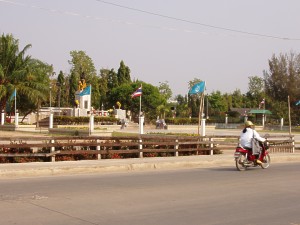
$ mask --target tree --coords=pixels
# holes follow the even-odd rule
[[[121,61],[120,64],[120,66],[117,73],[118,84],[131,83],[131,80],[130,71],[129,67],[125,65],[123,61]]]
[[[0,38],[0,110],[2,111],[5,107],[7,101],[12,94],[14,90],[20,83],[25,80],[20,80],[23,74],[27,73],[27,70],[30,59],[30,56],[25,56],[26,52],[31,46],[30,44],[26,45],[20,52],[19,49],[19,41],[12,36],[14,35],[9,34],[5,35],[3,34]]]
[[[287,103],[288,96],[290,97],[291,115],[293,123],[298,123],[299,119],[299,109],[295,104],[300,98],[300,56],[293,53],[288,54],[280,54],[278,57],[274,55],[272,57],[269,61],[269,72],[264,71],[265,85],[266,95],[267,99],[268,109],[275,112],[275,115],[284,116],[284,112],[276,108],[283,105],[283,101]]]
[[[99,98],[100,100],[99,85],[96,70],[93,62],[91,58],[83,51],[71,51],[70,54],[72,58],[69,62],[69,63],[72,67],[70,73],[71,73],[70,80],[70,104],[74,105],[75,93],[78,89],[79,82],[83,79],[86,83],[86,85],[91,85],[92,83],[92,105],[95,105],[95,107],[99,107]],[[75,90],[75,86],[77,87]]]
[[[49,101],[49,97],[50,77],[53,73],[53,67],[39,60],[35,59],[30,59],[28,64],[27,73],[20,74],[19,80],[23,80],[17,85],[18,95],[17,101],[18,109],[23,116],[24,120],[25,116],[32,112],[39,112],[39,108],[44,104]]]
[[[126,110],[130,110],[132,113],[134,119],[138,117],[140,105],[139,98],[131,98],[131,94],[142,84],[142,110],[145,114],[145,119],[156,119],[157,115],[156,108],[164,102],[163,98],[160,94],[158,88],[153,86],[153,85],[142,82],[136,82],[134,83],[128,83],[123,84],[118,87],[114,88],[111,92],[110,98],[108,100],[110,107],[116,106],[116,103],[119,101],[122,105],[122,109]]]
[[[119,86],[118,78],[117,73],[113,70],[115,69],[111,69],[108,74],[107,77],[107,86],[109,90],[111,90]]]
[[[179,117],[189,117],[191,115],[191,111],[189,107],[188,106],[187,96],[177,95],[175,98],[177,102],[176,111],[176,116]]]
[[[72,51],[70,52],[71,60],[69,60],[69,64],[72,66],[71,71],[71,73],[74,73],[78,80],[82,74],[83,73],[84,73],[86,82],[89,82],[93,80],[93,76],[94,78],[96,75],[96,70],[93,62],[91,58],[83,51]]]
[[[160,93],[165,99],[167,102],[172,96],[172,91],[168,83],[168,81],[164,81],[166,82],[159,82],[159,84],[158,88]]]
[[[256,76],[251,76],[250,78],[249,76],[248,90],[247,94],[251,107],[254,108],[258,107],[260,102],[264,99],[266,98],[265,93],[265,82],[263,78]]]
[[[209,97],[209,100],[211,107],[213,110],[215,115],[217,115],[221,112],[225,112],[229,109],[226,108],[226,102],[225,102],[223,97],[220,91],[215,91],[214,93],[213,91]]]
[[[287,101],[287,97],[290,96],[291,102],[293,105],[299,99],[300,95],[300,91],[298,87],[300,86],[300,55],[295,55],[293,52],[289,55],[285,54],[281,54],[277,58],[274,54],[269,61],[269,72],[264,72],[266,94],[270,97],[271,101]]]
[[[237,108],[243,108],[244,106],[244,96],[241,92],[240,89],[236,89],[232,94],[231,97],[232,101],[231,103],[232,107]],[[228,108],[229,110],[229,107]]]
[[[19,42],[11,35],[5,35],[3,34],[0,39],[0,110],[4,109],[7,101],[15,89],[17,93],[17,108],[21,114],[25,117],[28,113],[33,112],[38,110],[42,103],[46,102],[48,99],[50,76],[52,74],[53,68],[47,64],[25,55],[26,51],[32,46],[27,44],[22,51],[19,51]]]
[[[103,104],[103,107],[107,108],[106,101],[107,103],[107,97],[109,89],[108,88],[108,79],[110,71],[111,70],[105,69],[101,69],[100,72],[99,84],[100,98],[99,107],[103,108],[102,107]]]
[[[189,97],[189,105],[191,109],[191,116],[194,117],[198,117],[199,115],[199,110],[200,100],[198,95],[193,95]],[[188,82],[188,86],[189,90],[196,84],[202,81],[202,80],[198,78],[194,78],[194,79]]]
[[[156,111],[157,115],[161,118],[165,118],[166,113],[170,112],[169,106],[168,108],[165,104],[160,104],[162,105],[157,106]]]
[[[57,102],[57,107],[66,106],[66,101],[68,98],[66,90],[66,83],[64,75],[62,71],[60,71],[58,76],[57,79],[56,85],[58,90],[57,93],[57,98],[56,96]],[[62,98],[62,94],[63,92],[63,96]]]
[[[71,72],[70,76],[68,77],[69,89],[69,97],[68,102],[70,106],[74,106],[76,105],[75,102],[75,94],[78,89],[78,78],[75,73],[76,72]]]

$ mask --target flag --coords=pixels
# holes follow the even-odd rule
[[[91,85],[89,85],[89,86],[85,88],[82,92],[79,93],[79,96],[90,95],[91,93]]]
[[[131,99],[132,98],[138,97],[142,95],[142,87],[140,87],[131,95]]]
[[[295,103],[296,106],[300,105],[300,100]]]
[[[201,93],[203,93],[205,89],[205,81],[202,81],[196,84],[190,89],[189,94],[191,95]]]
[[[15,112],[16,110],[16,90],[15,88],[12,94],[11,94],[7,102],[6,103],[6,112],[11,112],[11,107],[12,109],[11,105],[13,100],[14,101],[15,99]]]
[[[261,105],[265,104],[265,99],[264,99],[260,102],[259,107],[260,110],[261,106]]]
[[[12,101],[16,96],[16,88],[13,93],[11,95],[9,99],[9,101]]]

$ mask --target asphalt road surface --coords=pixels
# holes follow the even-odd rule
[[[269,225],[300,225],[300,163],[286,163],[272,164],[269,169],[254,168],[241,172],[236,171],[233,162],[232,167],[223,167],[142,172],[118,173],[110,173],[95,175],[81,175],[12,179],[0,179],[0,224],[7,225],[13,224],[32,225],[91,225],[186,225],[211,225],[216,224],[229,225]]]

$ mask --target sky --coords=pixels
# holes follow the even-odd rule
[[[263,77],[263,71],[268,71],[268,61],[274,55],[295,53],[300,54],[300,0],[165,0],[33,0],[0,0],[0,34],[13,34],[14,38],[18,39],[20,50],[28,44],[32,46],[27,53],[33,57],[52,65],[57,74],[61,71],[68,74],[70,70],[70,51],[84,51],[93,61],[97,71],[103,68],[118,70],[121,60],[131,69],[131,78],[149,83],[157,87],[160,82],[168,82],[174,96],[179,94],[184,95],[188,93],[188,82],[196,78],[205,81],[207,94],[217,90],[227,94],[239,89],[243,94],[248,91],[249,76],[258,76]]]

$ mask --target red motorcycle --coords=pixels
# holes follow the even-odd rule
[[[271,159],[268,151],[269,147],[269,143],[266,141],[262,143],[260,143],[261,148],[259,154],[260,155],[253,155],[251,150],[246,149],[242,147],[238,146],[234,154],[235,161],[237,170],[242,171],[246,170],[248,167],[252,167],[261,166],[261,168],[265,169],[269,167]],[[257,163],[257,159],[261,161],[261,163]]]

